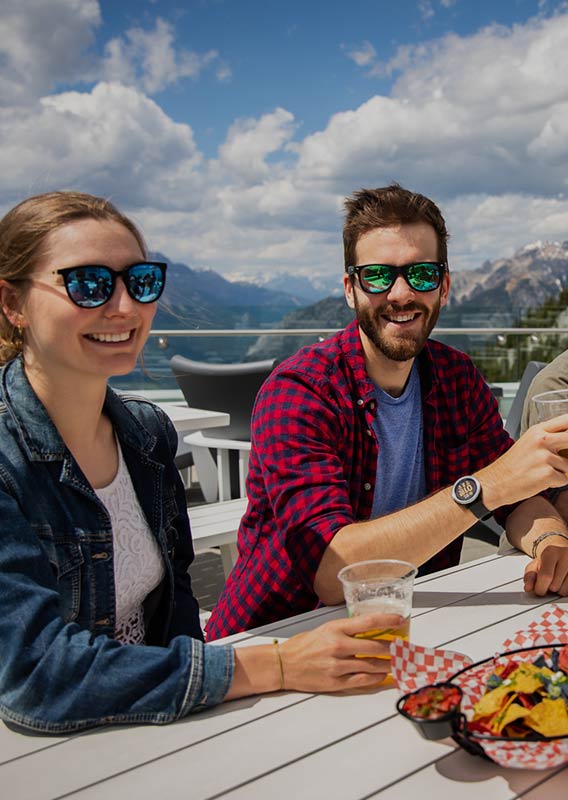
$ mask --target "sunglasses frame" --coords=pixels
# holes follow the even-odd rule
[[[117,279],[121,278],[125,285],[128,295],[135,301],[144,305],[148,305],[157,301],[161,296],[165,287],[166,279],[167,263],[147,260],[143,260],[132,264],[122,270],[115,270],[103,264],[88,264],[54,270],[52,274],[62,275],[66,292],[70,300],[77,306],[85,309],[98,308],[110,301],[115,291]],[[109,273],[111,281],[111,290],[108,298],[98,301],[93,305],[83,305],[79,302],[71,295],[69,283],[69,275],[72,273],[82,269],[86,270],[94,268],[106,270]],[[143,266],[159,267],[162,277],[162,285],[160,290],[156,297],[151,300],[143,300],[135,296],[132,291],[127,278],[133,268]]]
[[[353,281],[356,274],[358,276],[360,289],[368,294],[382,294],[390,290],[395,283],[398,277],[402,276],[410,288],[414,291],[422,293],[433,291],[439,288],[443,280],[444,275],[447,269],[447,263],[440,261],[418,261],[400,266],[396,266],[376,263],[359,265],[355,266],[351,265],[346,268],[346,272]],[[420,289],[413,287],[409,280],[408,275],[409,269],[420,265],[431,266],[436,266],[439,270],[439,279],[437,285],[430,289]],[[392,280],[389,286],[384,289],[374,290],[364,286],[361,275],[361,271],[368,267],[379,266],[389,268]]]

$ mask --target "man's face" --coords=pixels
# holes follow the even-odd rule
[[[389,359],[395,361],[406,361],[413,358],[420,352],[438,319],[441,307],[447,302],[450,280],[447,271],[439,288],[429,292],[415,292],[402,276],[398,276],[392,287],[383,293],[369,294],[362,291],[357,276],[352,283],[348,276],[344,275],[344,287],[348,305],[355,310],[361,332],[377,350]],[[423,261],[438,261],[438,245],[434,229],[429,224],[420,222],[375,229],[363,235],[357,242],[355,265],[382,264],[397,266]]]

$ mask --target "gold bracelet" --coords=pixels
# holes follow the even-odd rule
[[[277,639],[273,639],[273,645],[275,646],[275,650],[278,664],[278,668],[280,677],[280,685],[279,690],[282,691],[285,689],[284,682],[284,677],[283,666],[279,647],[279,643]]]
[[[549,531],[551,532],[546,532],[538,536],[535,540],[532,545],[532,558],[535,559],[537,558],[537,546],[544,540],[549,537],[554,536],[558,536],[567,540],[568,540],[568,535],[564,533],[555,531]]]

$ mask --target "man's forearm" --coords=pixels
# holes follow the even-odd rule
[[[476,519],[472,512],[454,502],[450,486],[412,506],[382,518],[348,525],[338,531],[326,549],[315,576],[314,589],[323,603],[334,604],[342,602],[342,594],[337,578],[337,571],[346,564],[368,559],[385,558],[400,558],[419,566],[475,523]],[[495,461],[475,473],[482,487],[484,505],[491,511],[502,506],[521,503],[509,516],[508,527],[512,544],[530,552],[535,539],[554,525],[553,529],[566,530],[559,513],[543,498],[535,497],[545,489],[566,485],[566,460],[559,453],[568,447],[568,414],[532,427],[507,451]]]
[[[342,590],[337,577],[338,571],[347,564],[365,560],[387,558],[404,560],[420,566],[475,523],[477,519],[473,513],[452,501],[451,486],[414,505],[383,517],[348,525],[338,531],[326,549],[315,577],[314,588],[323,604],[331,605],[343,602]]]

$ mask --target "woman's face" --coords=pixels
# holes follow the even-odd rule
[[[135,301],[128,294],[123,280],[117,280],[113,295],[107,303],[97,308],[79,308],[67,295],[62,276],[51,273],[62,268],[93,264],[105,265],[118,271],[145,258],[137,241],[129,230],[117,222],[85,219],[64,226],[49,234],[45,241],[41,256],[26,287],[27,291],[21,305],[21,317],[25,340],[24,355],[27,373],[31,379],[35,375],[53,378],[97,378],[106,380],[109,376],[126,374],[132,370],[147,338],[156,309],[155,303],[145,305]]]

